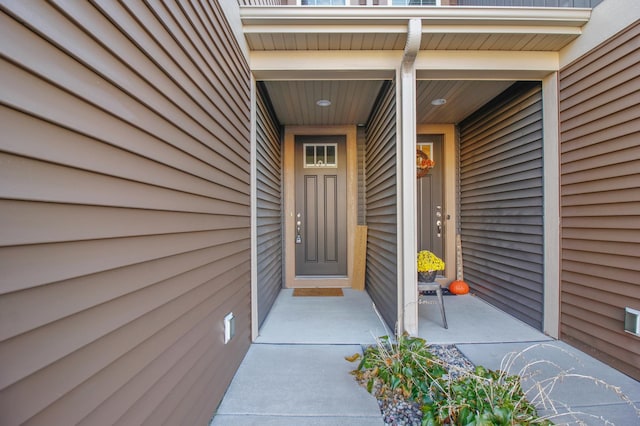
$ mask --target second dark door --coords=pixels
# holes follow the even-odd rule
[[[442,175],[443,171],[442,156],[442,135],[418,135],[417,148],[428,154],[435,164],[428,174],[418,179],[417,188],[418,249],[431,251],[444,260],[444,246],[443,241],[445,221],[443,207]]]

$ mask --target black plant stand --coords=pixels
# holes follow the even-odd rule
[[[421,291],[435,291],[440,307],[441,314],[444,328],[448,329],[444,305],[444,302],[442,293],[442,289],[439,283],[435,282],[428,283],[418,281],[418,290],[419,296]]]

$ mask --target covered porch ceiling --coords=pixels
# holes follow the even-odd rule
[[[407,40],[407,22],[418,17],[422,22],[422,36],[417,63],[417,123],[458,123],[519,79],[539,79],[550,72],[557,60],[557,52],[580,35],[582,26],[590,19],[591,10],[571,8],[429,7],[344,7],[255,6],[240,8],[244,34],[251,53],[252,70],[257,79],[263,81],[280,123],[286,125],[325,125],[366,123],[383,81],[393,79]],[[539,65],[515,71],[511,68],[488,70],[486,55],[519,66],[523,59],[538,61]],[[315,103],[323,98],[332,102],[330,107],[320,107]],[[434,106],[431,102],[436,99],[447,99],[444,105]]]
[[[279,122],[283,125],[327,125],[364,124],[367,120],[383,82],[379,80],[307,80],[302,81],[265,81],[264,84]],[[507,88],[513,81],[437,80],[422,80],[417,82],[417,122],[422,124],[427,123],[451,123],[456,124]],[[316,105],[318,100],[329,100],[332,105],[325,107]],[[434,106],[431,102],[437,99],[447,99],[444,105]]]

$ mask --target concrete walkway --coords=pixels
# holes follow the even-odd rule
[[[358,385],[348,372],[356,366],[343,359],[372,343],[373,337],[390,333],[376,316],[366,292],[345,290],[345,297],[292,297],[291,290],[283,290],[263,326],[259,337],[245,357],[212,421],[214,426],[261,425],[383,425],[376,399]],[[449,329],[442,329],[438,306],[429,298],[420,307],[420,335],[432,344],[455,344],[474,364],[497,370],[510,353],[518,354],[508,366],[508,372],[523,375],[523,389],[532,388],[529,398],[535,398],[536,383],[546,384],[562,375],[546,393],[549,398],[538,413],[545,415],[555,415],[553,421],[558,424],[568,424],[640,426],[640,414],[633,406],[640,407],[640,383],[562,342],[556,341],[471,295],[444,297]]]
[[[349,372],[355,367],[343,358],[361,351],[361,345],[299,345],[253,344],[250,349],[226,394],[212,425],[359,425],[383,425],[377,402],[365,389],[358,385]]]

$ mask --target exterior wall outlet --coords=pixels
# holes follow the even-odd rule
[[[627,307],[625,309],[625,317],[624,330],[627,332],[640,337],[640,311]]]
[[[228,314],[227,314],[224,319],[224,343],[226,344],[234,337],[235,333],[235,319],[233,314],[232,312]]]

